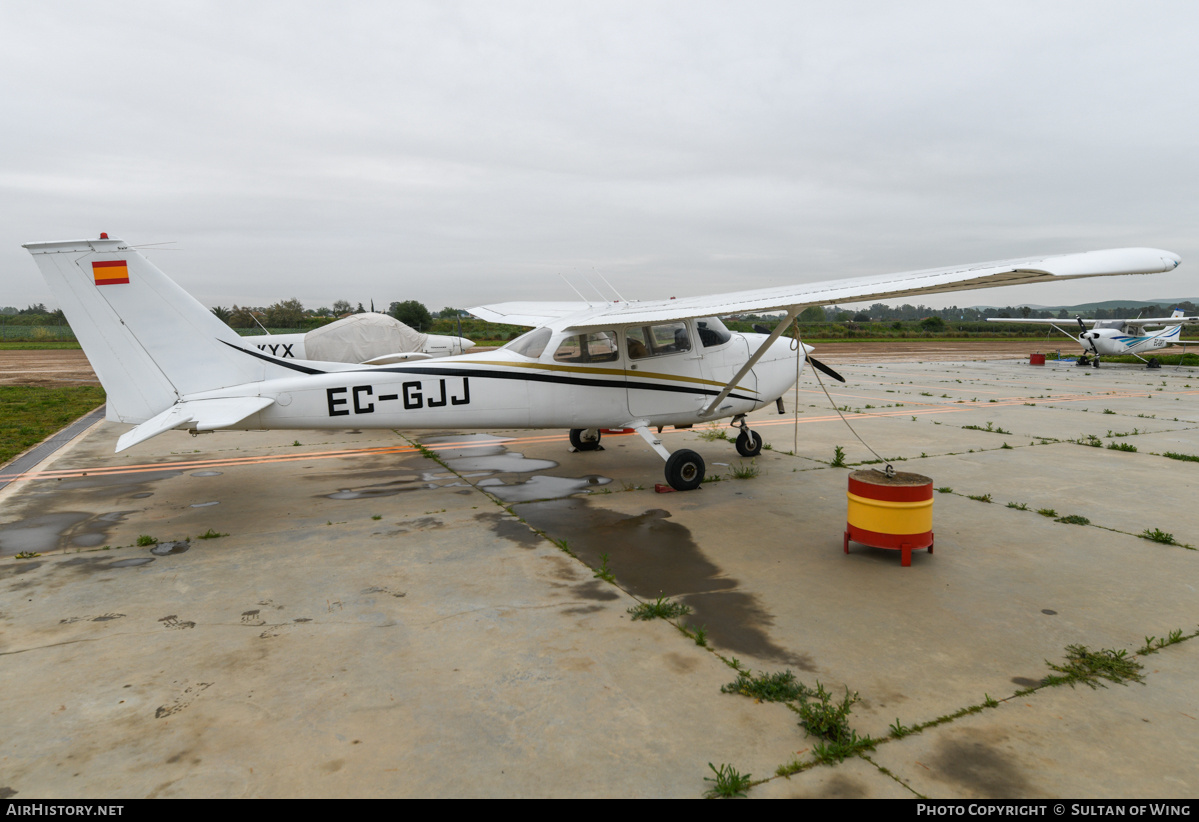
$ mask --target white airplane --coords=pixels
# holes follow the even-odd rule
[[[1140,356],[1141,352],[1154,351],[1170,345],[1181,344],[1180,337],[1182,324],[1193,324],[1199,322],[1199,317],[1186,316],[1182,310],[1176,308],[1170,317],[1114,320],[1075,319],[1081,329],[1077,337],[1063,329],[1061,320],[1051,319],[1036,319],[986,318],[992,322],[1036,324],[1048,325],[1081,345],[1084,351],[1075,364],[1082,366],[1089,364],[1096,368],[1100,367],[1100,356],[1133,355],[1145,362],[1151,368],[1161,367],[1155,358],[1146,359]],[[1145,326],[1166,326],[1158,329],[1150,329]]]
[[[473,314],[538,327],[494,352],[379,366],[295,360],[267,354],[240,337],[125,242],[102,235],[97,239],[26,244],[108,394],[107,419],[136,425],[117,440],[118,452],[172,429],[183,429],[195,434],[217,430],[381,428],[442,429],[567,428],[576,451],[596,450],[603,428],[633,428],[666,462],[666,480],[676,490],[694,489],[704,480],[703,457],[691,450],[667,451],[653,431],[729,418],[740,431],[736,450],[747,457],[760,452],[763,440],[745,424],[747,413],[777,403],[795,382],[812,348],[780,336],[804,307],[1084,277],[1171,271],[1181,262],[1177,255],[1156,249],[1120,249],[1022,259],[669,300],[600,304],[508,303],[471,309]],[[786,312],[769,335],[729,333],[715,315],[780,310]]]
[[[245,338],[247,343],[282,359],[299,359],[376,365],[465,354],[475,343],[463,337],[420,333],[389,315],[371,312],[349,316],[302,334],[269,334]]]

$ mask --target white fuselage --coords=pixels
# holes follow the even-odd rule
[[[624,353],[603,364],[562,363],[553,359],[558,343],[572,335],[559,331],[536,359],[507,350],[391,365],[324,372],[320,363],[295,362],[296,376],[256,383],[255,396],[273,399],[275,403],[233,427],[244,429],[398,428],[403,429],[552,428],[600,428],[694,424],[750,412],[774,402],[795,382],[798,372],[793,341],[779,338],[709,417],[700,414],[767,337],[759,334],[734,334],[722,344],[649,359],[632,360]],[[247,384],[185,397],[190,400],[247,395]]]
[[[1098,327],[1080,334],[1077,340],[1088,353],[1097,353],[1103,356],[1112,356],[1126,354],[1135,354],[1160,349],[1179,342],[1181,326],[1173,326],[1158,330],[1148,330],[1138,327]]]

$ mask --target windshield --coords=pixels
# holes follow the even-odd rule
[[[502,348],[522,356],[536,359],[543,353],[552,335],[552,330],[546,327],[541,327],[522,335]]]

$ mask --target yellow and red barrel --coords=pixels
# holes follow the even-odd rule
[[[911,566],[911,551],[924,548],[933,553],[932,509],[933,503],[932,479],[919,474],[899,472],[889,477],[878,470],[859,470],[850,475],[847,495],[848,499],[847,527],[844,536],[844,551],[848,554],[850,541],[873,547],[900,550],[902,567]]]

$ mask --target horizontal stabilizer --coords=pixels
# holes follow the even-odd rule
[[[262,410],[275,402],[271,397],[238,397],[233,398],[205,399],[179,402],[152,418],[130,430],[119,438],[116,451],[120,452],[169,430],[184,428],[205,431],[229,427]]]

